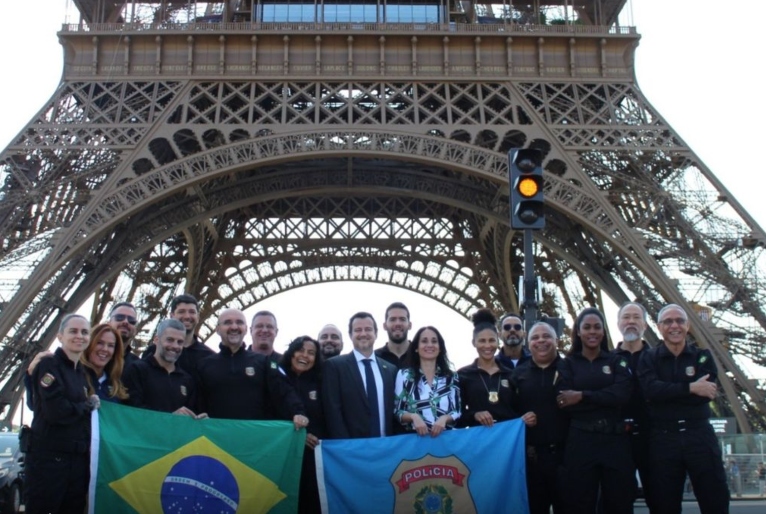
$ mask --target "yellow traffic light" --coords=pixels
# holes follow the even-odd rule
[[[539,191],[539,186],[537,178],[529,177],[525,177],[520,179],[518,183],[518,190],[521,195],[526,198],[530,198],[536,195]]]

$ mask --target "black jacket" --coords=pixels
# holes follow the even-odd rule
[[[129,397],[128,404],[135,407],[164,412],[173,412],[182,407],[186,407],[196,412],[197,397],[194,381],[190,375],[179,367],[170,374],[153,358],[149,360],[138,359],[128,365],[123,375],[123,383],[128,390]]]
[[[31,426],[32,432],[31,451],[45,450],[72,453],[85,453],[90,444],[90,417],[91,407],[88,401],[87,384],[82,364],[71,361],[62,348],[58,348],[52,357],[41,359],[35,369],[31,379],[33,389],[34,415]]]
[[[710,375],[708,380],[714,382],[717,378],[717,368],[709,350],[698,348],[687,344],[677,358],[663,344],[644,352],[640,360],[638,369],[639,379],[644,395],[648,403],[649,417],[653,420],[675,421],[680,420],[708,420],[711,416],[708,398],[695,395],[690,392],[690,384],[705,375]]]
[[[261,420],[266,419],[282,419],[291,420],[295,415],[306,413],[297,394],[280,371],[278,365],[263,355],[248,351],[243,347],[233,354],[227,346],[220,345],[220,352],[201,360],[197,365],[197,374],[200,390],[200,410],[215,418]]]
[[[499,364],[500,371],[490,376],[486,371],[479,368],[476,359],[473,364],[464,367],[458,370],[460,393],[462,404],[462,413],[458,422],[460,427],[476,426],[480,425],[474,417],[477,412],[488,411],[496,422],[504,421],[517,418],[521,415],[516,409],[516,398],[511,383],[512,370]],[[497,393],[497,402],[490,401],[490,396],[494,397],[493,393]]]

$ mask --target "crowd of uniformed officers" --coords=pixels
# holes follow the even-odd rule
[[[115,303],[106,322],[93,327],[85,317],[71,313],[62,319],[58,336],[61,348],[35,356],[26,373],[27,400],[34,413],[31,429],[23,431],[22,441],[26,449],[26,513],[84,513],[89,475],[90,412],[106,401],[198,418],[285,419],[307,432],[299,496],[299,513],[320,512],[313,450],[322,439],[378,437],[409,433],[436,438],[444,430],[476,426],[492,427],[496,422],[519,418],[526,424],[526,471],[530,513],[617,514],[633,512],[638,470],[651,513],[679,514],[687,473],[703,514],[727,514],[729,495],[720,447],[710,424],[710,401],[717,396],[716,367],[709,351],[687,341],[689,317],[680,306],[672,304],[660,309],[656,323],[663,340],[656,348],[646,344],[647,314],[641,303],[627,303],[617,312],[622,341],[611,351],[603,313],[586,307],[575,320],[570,351],[562,357],[555,328],[541,320],[525,330],[520,316],[508,313],[498,320],[485,308],[475,313],[472,341],[478,356],[473,363],[456,371],[448,359],[444,339],[436,327],[424,326],[409,340],[410,312],[399,301],[387,307],[383,327],[389,340],[374,350],[379,328],[372,314],[360,311],[349,319],[348,332],[354,350],[343,355],[343,331],[327,324],[315,339],[305,335],[292,341],[282,356],[273,349],[278,330],[276,316],[267,310],[255,313],[249,331],[253,343],[247,346],[248,323],[242,310],[227,309],[219,313],[216,330],[221,342],[216,353],[195,336],[200,314],[196,298],[182,294],[172,301],[169,318],[159,322],[153,343],[140,357],[133,346],[139,314],[131,303]],[[498,449],[490,458],[501,458],[503,449]]]

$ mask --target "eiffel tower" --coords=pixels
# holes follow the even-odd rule
[[[662,305],[673,301],[700,315],[691,317],[694,340],[714,353],[724,394],[717,406],[721,414],[735,416],[743,433],[766,427],[765,398],[732,358],[738,354],[763,365],[766,292],[765,233],[650,104],[637,87],[633,64],[639,34],[618,22],[626,0],[554,0],[483,5],[466,0],[421,0],[397,3],[229,0],[225,2],[74,0],[80,22],[64,26],[59,35],[65,52],[63,80],[53,96],[0,156],[0,400],[11,418],[22,394],[21,381],[29,358],[52,343],[60,318],[94,297],[93,319],[101,319],[115,298],[134,301],[141,312],[143,328],[155,326],[173,296],[185,290],[201,299],[202,338],[212,335],[216,314],[224,305],[244,309],[276,294],[310,284],[335,281],[374,281],[420,292],[465,315],[484,305],[499,311],[519,310],[517,282],[522,272],[522,239],[509,227],[507,152],[511,147],[537,148],[545,154],[547,227],[536,234],[535,271],[544,284],[541,310],[570,319],[584,306],[639,299],[654,316]]]

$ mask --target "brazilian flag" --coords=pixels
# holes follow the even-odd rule
[[[284,421],[251,421],[208,419],[197,420],[189,417],[134,408],[103,401],[100,409],[93,413],[89,512],[117,514],[125,513],[158,514],[201,512],[230,513],[296,513],[298,488],[306,431],[295,431],[292,424]]]

